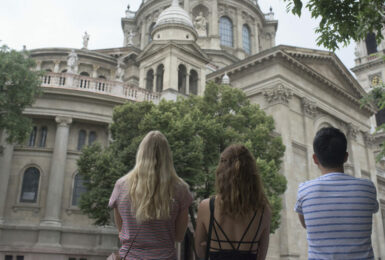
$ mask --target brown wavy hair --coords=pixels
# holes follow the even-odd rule
[[[220,198],[219,203],[222,214],[233,216],[243,216],[260,208],[268,204],[268,201],[264,192],[261,177],[257,168],[255,159],[248,149],[244,145],[234,144],[226,148],[221,154],[219,164],[216,170],[216,191]]]

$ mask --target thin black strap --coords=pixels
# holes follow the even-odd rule
[[[216,230],[215,225],[216,223],[217,225],[224,236],[226,240],[227,243],[230,244],[234,251],[235,250],[236,250],[233,244],[230,239],[229,239],[227,235],[219,224],[215,218],[214,219],[214,230]],[[217,235],[218,240],[219,240],[219,236]],[[220,241],[219,244],[220,246]],[[221,249],[221,246],[220,247]]]
[[[248,231],[256,216],[257,210],[255,210],[254,214],[248,225],[241,238],[239,242],[238,243],[237,250],[239,250],[240,246],[242,243],[244,238]]]
[[[262,220],[264,213],[265,205],[262,209],[262,211],[259,221],[258,227],[256,232],[254,236],[252,241],[254,242],[257,236],[257,235],[259,232],[261,226]],[[253,243],[252,245],[251,243],[249,251],[252,251],[252,247]],[[257,250],[258,252],[258,249]]]
[[[206,249],[205,260],[208,260],[209,258],[210,243],[211,241],[212,228],[214,219],[214,208],[215,196],[211,197],[209,202],[210,210],[210,218],[208,234],[206,246]]]

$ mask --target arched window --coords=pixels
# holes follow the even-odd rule
[[[189,81],[189,85],[190,93],[196,95],[198,94],[198,74],[195,70],[191,70],[190,73]]]
[[[227,17],[221,17],[220,20],[219,28],[220,34],[220,41],[221,45],[232,47],[233,47],[233,25],[231,20]]]
[[[46,146],[47,132],[47,127],[43,126],[41,129],[40,136],[40,141],[39,145],[40,147],[44,147]]]
[[[250,31],[248,26],[247,25],[243,25],[242,36],[243,44],[243,48],[246,53],[249,54],[251,53],[251,44]]]
[[[91,145],[96,141],[97,137],[97,136],[95,131],[91,131],[89,134],[88,141],[88,145]]]
[[[86,140],[86,131],[84,130],[80,130],[79,133],[78,137],[78,141],[77,150],[79,150],[79,151],[84,147]]]
[[[80,174],[76,174],[75,178],[74,179],[73,191],[72,198],[72,206],[78,206],[79,200],[82,194],[86,192],[87,190],[87,189],[84,185],[86,182]]]
[[[151,68],[147,73],[146,82],[146,89],[149,91],[153,91],[153,86],[154,76],[154,72]]]
[[[39,187],[40,173],[38,169],[34,167],[29,167],[24,173],[22,184],[21,194],[20,198],[20,202],[34,203],[37,201],[38,187]]]
[[[164,68],[163,64],[161,64],[157,67],[156,74],[156,91],[158,92],[162,92],[163,90],[163,84],[164,72]]]
[[[81,76],[85,76],[89,77],[90,76],[88,72],[81,72],[80,74]]]
[[[369,33],[366,37],[365,43],[366,41],[367,55],[378,52],[377,51],[377,46],[376,37],[374,33]]]
[[[149,30],[148,43],[151,43],[153,39],[152,38],[152,32],[156,23],[154,22],[150,25]]]
[[[37,133],[37,128],[38,127],[34,126],[30,134],[29,141],[28,145],[32,147],[35,146],[36,139]]]
[[[185,66],[181,64],[178,68],[178,92],[185,94],[186,94],[186,82],[187,70]]]

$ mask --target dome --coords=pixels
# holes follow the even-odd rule
[[[163,11],[159,16],[157,21],[155,27],[165,24],[182,24],[192,28],[194,28],[193,24],[188,14],[184,9],[179,6],[179,4],[178,0],[173,0],[172,5],[168,8]]]

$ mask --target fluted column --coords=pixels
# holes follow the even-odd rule
[[[68,117],[63,117],[59,116],[54,119],[57,123],[57,128],[56,132],[55,143],[50,171],[49,179],[49,183],[44,218],[41,223],[42,225],[59,226],[61,225],[60,214],[61,216],[62,196],[63,186],[65,173],[67,154],[67,149],[69,133],[70,124],[72,123],[72,119]]]
[[[4,130],[1,139],[2,152],[0,155],[0,194],[2,194],[0,197],[0,223],[1,225],[4,221],[5,205],[7,197],[8,185],[9,180],[11,172],[11,166],[13,155],[14,146],[13,144],[9,144],[6,140],[7,139],[7,135]]]

